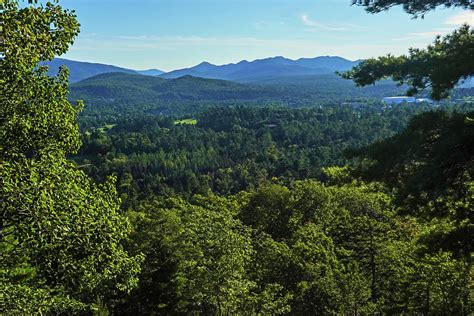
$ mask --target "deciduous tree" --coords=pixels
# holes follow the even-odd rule
[[[5,0],[0,3],[0,19],[2,23],[2,57],[0,64],[0,208],[2,218],[0,248],[2,252],[0,270],[2,301],[2,313],[57,313],[91,309],[96,301],[109,293],[129,290],[136,284],[141,256],[130,257],[122,248],[121,242],[128,234],[131,228],[127,221],[119,212],[120,201],[114,187],[114,178],[103,184],[96,184],[73,163],[67,160],[66,155],[76,153],[81,144],[76,118],[82,106],[80,102],[75,106],[68,102],[68,70],[62,68],[56,77],[47,77],[45,67],[38,66],[41,61],[48,60],[67,51],[80,29],[74,12],[63,10],[56,1],[38,5],[36,1],[28,1],[28,5],[20,5],[19,1]]]

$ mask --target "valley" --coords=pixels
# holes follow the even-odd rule
[[[473,315],[474,193],[474,51],[473,4],[466,0],[302,1],[141,1],[82,1],[0,0],[0,209],[2,216],[0,247],[0,315],[466,315]]]

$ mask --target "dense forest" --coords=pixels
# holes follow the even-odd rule
[[[464,124],[466,113],[474,108],[468,104],[435,109],[426,105],[368,106],[355,109],[351,106],[324,107],[313,109],[234,107],[215,108],[190,118],[175,119],[153,115],[136,117],[83,131],[84,146],[74,160],[100,182],[109,174],[117,174],[117,187],[128,215],[136,226],[127,248],[131,254],[146,254],[140,284],[130,295],[111,298],[116,314],[166,314],[175,312],[212,314],[231,313],[256,314],[362,314],[383,313],[464,314],[471,308],[469,295],[470,265],[467,260],[471,252],[472,230],[469,219],[474,194],[471,184],[474,126]]]
[[[289,183],[294,180],[310,178],[323,179],[321,168],[329,166],[341,166],[350,162],[343,155],[344,151],[351,148],[357,148],[388,137],[402,130],[413,115],[432,109],[430,105],[404,105],[389,107],[378,105],[355,108],[349,105],[328,106],[315,109],[291,109],[279,107],[220,107],[200,113],[191,119],[174,119],[168,116],[146,115],[142,114],[100,123],[100,127],[89,127],[83,131],[84,142],[79,155],[73,158],[92,176],[101,182],[110,174],[118,175],[118,187],[127,204],[155,195],[169,196],[179,194],[188,197],[198,193],[203,194],[209,191],[221,194],[234,194],[241,190],[253,188],[270,181]],[[450,106],[449,111],[462,111],[473,107],[466,104],[462,106]],[[80,120],[86,126],[98,123],[84,118]]]
[[[444,67],[445,80],[424,70],[426,61],[431,68],[444,49],[455,47],[474,48],[474,30],[465,27],[435,42],[435,54],[416,50],[409,57],[366,60],[345,75],[364,85],[387,76],[413,90],[433,82],[433,96],[454,96],[445,102],[392,105],[381,104],[376,96],[346,97],[353,92],[329,88],[330,82],[304,100],[291,84],[263,87],[189,77],[170,80],[129,74],[107,74],[94,77],[69,87],[66,67],[52,78],[42,63],[66,52],[80,30],[75,12],[62,9],[56,1],[43,6],[32,0],[21,6],[16,0],[1,1],[0,120],[0,206],[1,215],[0,314],[91,315],[248,314],[253,315],[469,315],[473,313],[473,286],[474,132],[474,110],[470,90],[450,91],[459,79],[467,77],[464,70],[448,74]],[[418,1],[403,1],[406,12],[425,12],[442,3]],[[360,2],[374,12],[384,10],[383,3],[399,4],[399,1]],[[450,5],[468,7],[465,1],[453,1]],[[70,102],[82,93],[86,103],[78,102]],[[304,91],[312,91],[313,83],[299,87]]]

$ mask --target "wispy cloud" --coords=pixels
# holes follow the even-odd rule
[[[449,25],[453,25],[458,26],[466,23],[470,25],[474,25],[474,12],[469,10],[470,11],[464,11],[454,15],[448,18],[444,23],[444,24]]]
[[[300,18],[303,24],[310,27],[314,28],[318,28],[323,30],[332,31],[345,31],[349,30],[349,29],[348,25],[344,25],[340,24],[336,25],[334,24],[328,24],[320,22],[313,20],[306,14],[301,14]]]
[[[442,36],[447,34],[451,32],[453,30],[449,28],[439,28],[431,31],[421,32],[413,32],[401,37],[393,38],[392,41],[398,41],[419,40],[428,40],[432,41],[435,37],[439,35]]]

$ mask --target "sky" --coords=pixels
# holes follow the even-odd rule
[[[194,66],[204,61],[219,65],[276,56],[282,56],[293,59],[321,56],[339,56],[353,60],[379,56],[389,53],[398,55],[407,53],[409,47],[424,47],[433,41],[436,34],[445,35],[465,22],[474,24],[474,13],[466,10],[439,8],[429,13],[422,19],[415,19],[398,8],[378,14],[367,14],[362,7],[351,6],[351,0],[98,0],[62,0],[62,6],[75,10],[81,25],[81,32],[67,54],[61,57],[75,60],[104,63],[135,69],[147,69],[154,68],[166,71]]]

